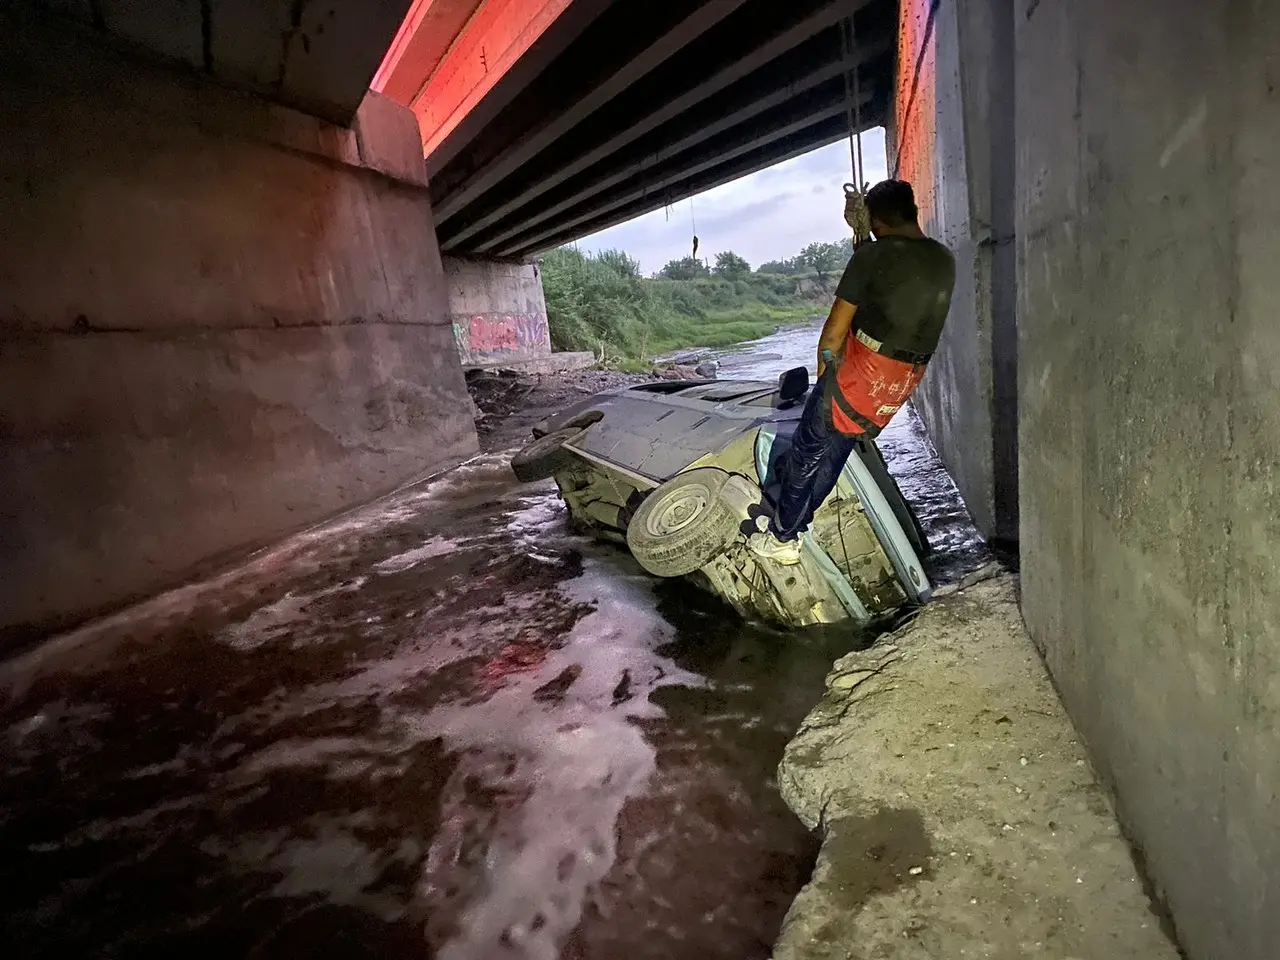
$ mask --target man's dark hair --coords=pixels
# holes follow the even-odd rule
[[[887,179],[871,187],[866,196],[866,204],[870,217],[890,227],[900,227],[915,224],[918,218],[918,210],[911,185],[903,180]]]

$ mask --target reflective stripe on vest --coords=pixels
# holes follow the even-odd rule
[[[859,330],[849,336],[842,356],[828,382],[831,404],[830,412],[834,429],[848,436],[876,437],[911,395],[923,378],[930,356],[886,349],[883,343]]]

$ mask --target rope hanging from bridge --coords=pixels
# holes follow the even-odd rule
[[[690,210],[692,235],[692,248],[691,259],[696,260],[699,246],[699,239],[697,235],[693,197],[690,195]],[[673,203],[670,196],[670,188],[666,187],[664,208],[666,220],[669,222],[671,214]]]
[[[694,206],[693,197],[690,195],[690,207],[692,235],[692,250],[691,259],[696,260],[699,244],[699,239],[697,235],[696,224],[696,220],[694,212]]]
[[[853,58],[857,49],[854,19],[851,14],[840,25],[842,64],[845,68],[844,75],[846,118],[848,126],[852,181],[844,184],[845,204],[845,218],[854,233],[853,242],[855,249],[870,239],[870,220],[865,203],[865,193],[869,185],[865,180],[865,169],[862,152],[861,135],[862,129],[860,83],[858,64]]]

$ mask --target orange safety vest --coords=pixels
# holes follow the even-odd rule
[[[825,376],[830,407],[829,412],[834,428],[842,435],[875,438],[922,382],[930,356],[890,349],[861,330],[849,334],[841,359],[829,363]]]

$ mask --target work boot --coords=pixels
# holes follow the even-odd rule
[[[783,542],[770,532],[762,532],[751,535],[747,540],[748,549],[757,557],[785,565],[794,565],[799,563],[801,558],[801,546],[799,538]]]

